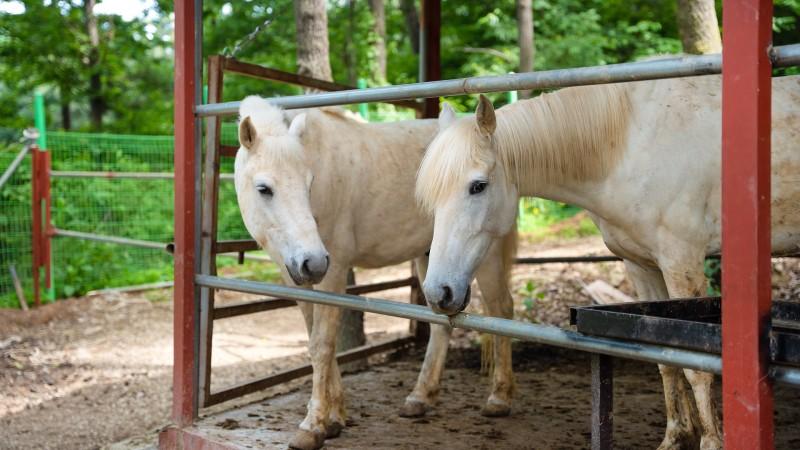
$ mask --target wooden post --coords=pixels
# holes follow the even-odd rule
[[[768,52],[771,48],[772,2],[765,0],[725,0],[723,9],[724,41],[723,49],[722,176],[722,295],[723,395],[724,445],[727,450],[764,450],[773,448],[773,402],[771,382],[768,377],[771,292],[770,237],[770,198],[771,64]]]

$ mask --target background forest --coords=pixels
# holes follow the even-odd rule
[[[153,1],[145,14],[127,21],[119,16],[92,13],[96,0],[29,0],[2,3],[24,4],[24,13],[0,15],[0,127],[17,130],[32,123],[32,93],[39,88],[46,96],[50,129],[114,132],[132,134],[170,134],[172,126],[172,97],[171,0]],[[674,0],[532,0],[535,35],[534,70],[539,70],[623,62],[658,54],[682,52]],[[330,63],[334,80],[355,85],[358,78],[365,78],[370,85],[416,82],[417,70],[417,0],[329,0],[327,9],[330,45]],[[519,70],[519,53],[515,0],[486,2],[442,0],[442,65],[444,78],[505,73]],[[205,0],[204,15],[204,54],[209,55],[229,51],[260,24],[269,23],[235,55],[242,60],[289,71],[296,72],[295,22],[292,0],[246,1]],[[775,2],[775,44],[800,42],[797,19],[800,8],[799,0],[779,0]],[[225,89],[227,99],[236,99],[251,93],[274,95],[298,93],[296,88],[230,77]],[[374,7],[379,3],[385,16],[385,37],[376,33]],[[386,58],[385,73],[376,58],[380,42],[384,43]],[[453,99],[465,110],[472,106],[472,99]]]

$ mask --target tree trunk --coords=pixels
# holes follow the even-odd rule
[[[369,6],[373,16],[374,21],[373,26],[373,31],[375,35],[375,41],[374,46],[377,65],[374,77],[378,83],[386,82],[387,68],[386,36],[385,13],[384,0],[369,0]]]
[[[352,86],[356,86],[358,81],[357,64],[357,60],[356,51],[353,40],[353,36],[355,33],[355,4],[356,0],[347,0],[348,16],[348,33],[346,33],[343,51],[343,59],[347,71],[348,83]]]
[[[308,76],[323,80],[332,81],[332,73],[329,60],[329,45],[326,6],[326,0],[295,0],[294,4],[297,35],[297,74]]]
[[[61,119],[62,128],[67,131],[71,130],[71,97],[68,90],[64,87],[60,87],[59,92],[60,99]]]
[[[329,46],[326,4],[326,0],[295,0],[294,4],[297,35],[297,73],[303,75],[333,82],[329,58]],[[343,310],[342,321],[337,342],[337,351],[342,351],[362,345],[366,342],[363,327],[363,313],[359,311]],[[306,89],[308,93],[313,89]],[[350,364],[347,368],[353,368]]]
[[[699,54],[718,53],[722,52],[722,46],[714,0],[678,0],[677,16],[680,35],[684,53]]]
[[[420,43],[420,39],[419,35],[420,31],[418,11],[415,4],[415,0],[400,0],[400,7],[405,18],[407,32],[410,40],[412,49],[414,54],[419,54]]]
[[[102,120],[105,107],[105,103],[102,94],[102,81],[100,72],[99,55],[99,35],[97,21],[94,11],[96,0],[85,0],[84,5],[84,15],[90,47],[87,57],[87,65],[89,76],[89,87],[88,92],[90,111],[91,126],[94,131],[100,131],[102,128]]]
[[[534,29],[532,5],[532,0],[517,0],[516,5],[516,15],[518,30],[519,60],[519,64],[518,73],[533,72],[534,46]],[[531,94],[531,90],[518,91],[521,98],[530,98]]]

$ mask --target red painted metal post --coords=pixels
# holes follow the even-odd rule
[[[440,48],[441,10],[441,0],[422,0],[421,5],[420,28],[420,81],[436,81],[441,79]],[[423,118],[436,118],[439,114],[439,97],[424,99],[423,112]]]
[[[773,401],[771,384],[767,376],[771,300],[770,265],[770,142],[771,120],[771,65],[769,53],[771,46],[772,2],[767,0],[725,0],[723,10],[724,41],[723,50],[722,177],[723,350],[723,394],[724,444],[727,449],[773,449]]]
[[[42,193],[41,178],[43,154],[36,145],[31,148],[32,165],[31,174],[32,198],[31,206],[32,210],[31,244],[32,248],[32,271],[34,302],[35,306],[40,306],[41,302],[40,268],[41,268],[43,259],[42,222],[42,210],[41,205]]]
[[[195,4],[194,0],[175,0],[175,25],[174,128],[175,138],[174,169],[175,205],[174,300],[174,357],[173,380],[173,421],[178,427],[191,424],[197,413],[197,350],[195,292],[195,239],[196,199],[195,184],[196,180],[195,163],[196,125],[194,113],[195,105],[195,37]]]
[[[51,270],[52,266],[51,262],[52,258],[52,242],[53,230],[51,216],[51,179],[50,175],[52,163],[50,151],[45,150],[41,153],[43,158],[42,165],[41,178],[40,178],[42,194],[43,220],[41,237],[43,245],[42,266],[45,273],[45,285],[48,290],[52,288],[52,277]]]

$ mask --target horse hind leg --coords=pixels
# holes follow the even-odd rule
[[[431,333],[428,343],[424,360],[415,386],[410,394],[406,397],[405,402],[398,414],[402,417],[421,417],[434,406],[438,396],[441,377],[444,368],[448,350],[451,331],[450,327],[441,325],[431,325]],[[427,270],[428,258],[424,256],[415,260],[420,285],[423,281]]]
[[[483,262],[476,273],[476,278],[480,288],[483,307],[486,314],[490,316],[513,319],[513,299],[509,291],[505,257],[502,242],[498,240],[490,248]],[[490,417],[500,417],[510,415],[511,405],[515,384],[512,364],[511,339],[503,336],[492,336],[493,344],[492,355],[493,359],[492,382],[491,392],[480,414]]]
[[[713,394],[713,388],[714,374],[688,369],[684,369],[683,374],[691,386],[697,415],[693,418],[698,422],[702,431],[700,445],[700,450],[711,450],[722,449],[722,436],[720,415]],[[684,261],[674,266],[679,270],[664,270],[664,276],[670,296],[674,298],[693,297],[699,297],[706,292],[707,283],[702,266],[702,254],[693,259],[687,259],[695,263],[688,263]]]
[[[696,419],[696,410],[680,369],[671,366],[659,365],[659,370],[662,379],[667,423],[663,440],[658,449],[663,450],[690,448],[696,448],[698,427]],[[635,287],[640,300],[655,300],[668,298],[669,294],[662,272],[657,269],[645,268],[634,263],[627,261],[625,263],[628,275]]]

